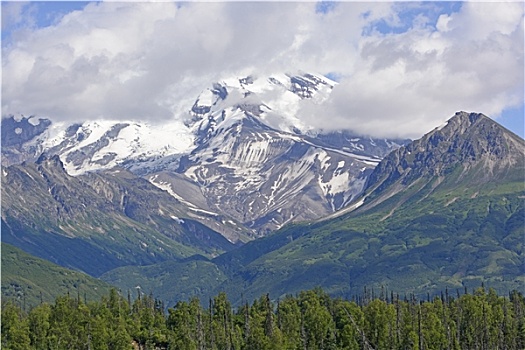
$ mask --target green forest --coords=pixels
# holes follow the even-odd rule
[[[233,307],[226,294],[221,293],[205,302],[195,298],[188,301],[180,301],[168,308],[160,301],[147,294],[123,295],[114,289],[97,301],[86,301],[80,294],[59,296],[51,304],[43,302],[27,311],[21,302],[13,299],[2,301],[1,349],[181,349],[186,350],[221,349],[295,349],[299,350],[332,349],[525,349],[525,297],[515,290],[504,296],[497,295],[495,291],[481,287],[474,291],[457,290],[453,293],[445,292],[431,299],[419,300],[413,295],[400,295],[383,290],[374,292],[366,289],[362,295],[349,300],[331,297],[320,289],[305,291],[275,301],[265,294],[252,303],[244,302],[241,306]]]

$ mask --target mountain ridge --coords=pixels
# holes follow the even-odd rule
[[[379,191],[375,205],[366,207],[366,201],[356,210],[345,212],[338,216],[313,222],[290,224],[265,237],[255,240],[211,260],[222,272],[221,281],[215,283],[215,292],[224,291],[229,295],[251,299],[268,292],[274,300],[305,289],[321,287],[332,295],[350,297],[361,292],[363,286],[426,295],[449,289],[479,287],[482,283],[502,293],[525,287],[522,269],[524,254],[522,237],[525,224],[525,178],[521,156],[525,150],[525,142],[518,138],[515,148],[502,144],[474,159],[465,172],[461,156],[440,168],[443,173],[435,170],[407,179],[404,188],[384,198],[382,193],[390,193],[388,186],[396,187],[404,178],[397,178]],[[436,130],[405,147],[409,149],[421,147],[423,153],[434,152],[436,144],[444,147],[446,157],[452,157],[455,153],[448,154],[450,144],[459,147],[464,144],[461,138],[468,136],[470,144],[476,144],[472,138],[490,138],[493,133],[468,133],[456,128],[451,134],[451,139],[435,138]],[[501,158],[504,154],[517,162],[501,159],[501,164],[509,164],[508,170],[488,174],[494,178],[471,183],[469,179],[478,175],[477,163],[484,164],[484,157],[491,158],[497,154]],[[483,122],[503,133],[504,137],[497,138],[497,143],[516,138],[489,119],[481,118]],[[123,267],[119,272],[122,279],[131,278],[130,271]],[[104,276],[110,282],[116,283],[115,271]],[[147,274],[138,277],[141,283],[151,283]],[[435,155],[427,154],[421,159],[440,159]],[[511,155],[497,151],[501,149],[513,149]],[[400,149],[393,152],[408,155],[408,151]],[[201,271],[213,271],[213,266],[209,265]],[[504,165],[497,164],[493,169],[504,169]],[[159,264],[150,268],[163,270]],[[392,162],[387,156],[382,162]],[[374,183],[369,189],[378,190]],[[423,162],[421,168],[429,166]]]
[[[58,263],[63,266],[76,268],[96,276],[114,267],[131,264],[148,264],[174,258],[179,259],[197,254],[214,255],[234,247],[233,243],[229,242],[220,234],[194,220],[186,214],[186,207],[145,180],[123,170],[112,170],[105,173],[91,173],[75,177],[68,176],[58,156],[46,157],[42,155],[37,163],[8,166],[2,169],[2,241],[13,244],[35,255]]]
[[[436,180],[432,186],[439,186],[445,176],[455,172],[455,181],[460,183],[470,171],[476,171],[465,180],[478,185],[498,181],[501,176],[506,181],[522,180],[525,166],[525,156],[523,152],[525,145],[524,140],[481,113],[471,113],[459,111],[442,125],[427,133],[423,137],[393,151],[382,160],[369,176],[361,196],[344,209],[326,217],[332,218],[354,211],[359,214],[414,185],[417,179],[421,180],[423,186],[429,181]],[[462,171],[457,168],[458,164],[462,164]],[[382,190],[389,187],[388,193]]]
[[[31,163],[43,153],[49,156],[58,154],[70,176],[122,167],[145,179],[188,206],[188,210],[198,214],[195,219],[234,242],[247,241],[236,232],[242,230],[246,232],[248,239],[263,236],[289,222],[317,219],[340,209],[360,194],[368,175],[382,157],[408,140],[387,140],[358,136],[347,131],[324,133],[301,121],[297,114],[303,102],[321,104],[326,100],[337,83],[319,75],[307,73],[293,74],[278,73],[265,77],[252,76],[224,79],[204,89],[182,115],[157,125],[145,122],[92,120],[81,123],[53,123],[45,119],[18,117],[3,119],[3,133],[9,136],[2,145],[2,161],[4,165],[18,162],[23,158]],[[212,218],[225,216],[224,225]],[[19,142],[15,142],[19,128],[23,137]],[[25,131],[26,125],[32,125],[33,131]],[[237,230],[231,227],[235,224],[241,227]]]

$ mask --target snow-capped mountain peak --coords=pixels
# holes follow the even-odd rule
[[[126,121],[94,120],[71,124],[22,117],[2,119],[2,164],[38,159],[39,154],[59,155],[68,173],[74,175],[120,166],[146,178],[179,201],[192,203],[199,197],[199,212],[211,212],[226,216],[246,227],[247,231],[262,235],[291,221],[316,219],[343,207],[361,192],[369,174],[383,156],[404,142],[397,140],[374,140],[344,131],[324,133],[301,120],[298,112],[304,102],[321,104],[328,98],[336,82],[317,74],[278,74],[263,76],[254,75],[223,79],[208,86],[185,108],[187,112],[161,123]]]
[[[237,111],[257,117],[266,125],[276,130],[297,133],[305,132],[313,128],[299,119],[297,113],[303,99],[310,99],[321,104],[329,95],[336,83],[327,78],[318,75],[308,74],[299,75],[281,74],[274,74],[266,77],[259,77],[249,76],[244,78],[228,79],[214,84],[200,94],[191,110],[191,120],[187,121],[186,125],[193,127],[197,125],[194,129],[198,135],[206,134],[209,129],[219,128],[221,123],[232,123],[231,118],[235,120],[241,117]]]

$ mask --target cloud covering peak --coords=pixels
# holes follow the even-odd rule
[[[418,137],[459,110],[479,111],[496,117],[507,108],[523,105],[523,6],[519,3],[485,3],[467,2],[455,7],[442,3],[354,3],[274,2],[201,2],[171,3],[97,2],[67,13],[44,26],[38,25],[37,13],[46,9],[2,4],[3,11],[18,14],[20,20],[12,20],[3,43],[2,114],[18,113],[33,114],[64,120],[81,120],[102,118],[158,121],[181,116],[200,92],[214,81],[229,75],[269,74],[276,71],[286,72],[299,69],[338,76],[341,83],[335,87],[329,100],[321,105],[304,102],[298,116],[307,123],[323,129],[350,129],[375,136]]]

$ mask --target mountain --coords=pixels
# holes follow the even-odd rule
[[[265,77],[228,78],[213,84],[199,95],[186,98],[182,101],[191,101],[176,118],[155,123],[130,121],[106,121],[96,120],[70,124],[33,117],[12,116],[2,120],[2,164],[7,165],[36,160],[42,152],[48,157],[58,154],[68,174],[75,176],[89,172],[107,170],[118,166],[146,179],[187,206],[197,221],[224,235],[230,242],[246,241],[237,231],[245,231],[249,239],[265,235],[287,223],[317,219],[341,209],[360,194],[371,171],[386,154],[404,144],[407,140],[372,139],[347,132],[324,132],[304,123],[298,115],[305,102],[322,104],[329,96],[336,83],[320,75],[305,73],[294,74],[275,74]],[[226,217],[224,226],[216,217]],[[237,230],[231,229],[235,225],[239,225]]]
[[[248,114],[239,118],[233,125],[221,127],[206,141],[187,157],[182,158],[179,173],[199,184],[202,192],[207,201],[209,211],[226,213],[262,235],[278,228],[287,222],[313,220],[339,209],[360,193],[368,175],[377,163],[378,159],[320,146],[303,137],[288,134],[268,128],[252,115]],[[178,186],[179,177],[166,177],[174,190],[183,186]],[[193,198],[186,195],[185,199],[189,202]],[[155,175],[149,178],[156,184]],[[235,111],[241,115],[246,112]]]
[[[432,187],[462,188],[469,187],[490,187],[498,184],[503,186],[509,183],[519,182],[523,179],[524,159],[523,139],[500,126],[484,115],[477,113],[459,112],[444,125],[427,134],[423,138],[392,152],[373,171],[364,190],[365,203],[359,210],[363,211],[381,203],[413,186],[426,187],[432,182]]]
[[[523,242],[525,183],[524,141],[482,114],[459,112],[444,124],[416,141],[375,139],[345,131],[324,131],[307,124],[300,115],[306,103],[323,104],[337,83],[316,74],[300,73],[228,78],[210,85],[197,96],[183,98],[174,119],[152,122],[92,120],[72,124],[35,117],[11,116],[2,120],[2,240],[37,256],[102,278],[126,290],[136,285],[162,293],[161,298],[171,301],[194,294],[210,296],[221,290],[248,298],[270,292],[274,297],[320,286],[333,294],[350,296],[367,286],[419,293],[449,288],[472,287],[484,283],[501,291],[523,287]]]
[[[249,300],[269,292],[273,298],[320,286],[331,294],[348,297],[361,293],[364,287],[419,294],[436,293],[440,291],[479,287],[482,283],[502,293],[525,287],[523,238],[525,223],[525,161],[525,142],[484,115],[460,112],[451,118],[446,125],[432,131],[420,139],[394,151],[382,160],[369,177],[363,195],[337,214],[314,222],[291,224],[266,237],[255,240],[211,260],[223,275],[215,290]],[[137,278],[144,283],[152,278],[146,270]],[[106,275],[109,281],[118,283],[115,270]],[[163,276],[162,265],[155,265],[155,276]],[[200,273],[211,270],[207,265]],[[123,275],[132,278],[128,270]],[[172,291],[178,289],[174,283]]]
[[[16,246],[32,254],[63,266],[81,270],[95,277],[118,266],[151,264],[170,259],[179,260],[197,254],[215,256],[235,246],[217,232],[195,220],[187,212],[187,208],[167,193],[159,189],[146,180],[120,168],[96,173],[88,173],[74,177],[67,174],[58,156],[41,156],[36,162],[10,166],[2,168],[2,241]]]
[[[24,307],[36,306],[42,301],[52,303],[56,297],[69,293],[73,296],[79,296],[88,300],[98,300],[103,296],[107,295],[111,286],[99,280],[77,271],[70,270],[30,255],[15,247],[8,244],[2,243],[1,248],[1,256],[2,274],[1,278],[2,300],[15,299]]]
[[[33,140],[38,139],[52,124],[50,120],[46,119],[39,119],[32,117],[28,118],[21,116],[15,117],[13,116],[8,118],[3,118],[1,124],[1,139],[2,157],[1,161],[2,166],[20,163],[27,160],[35,160],[41,152],[41,148],[34,144]]]
[[[263,240],[254,242],[236,251],[218,257],[216,261],[232,271],[232,279],[220,287],[228,290],[249,281],[249,287],[244,290],[245,295],[270,290],[276,296],[319,285],[334,293],[356,293],[365,285],[398,290],[411,290],[419,293],[466,286],[471,287],[484,283],[501,291],[524,287],[522,264],[524,259],[523,243],[525,183],[525,141],[481,114],[461,112],[457,114],[444,126],[393,152],[379,164],[369,178],[364,195],[339,216],[311,224],[288,227]]]

